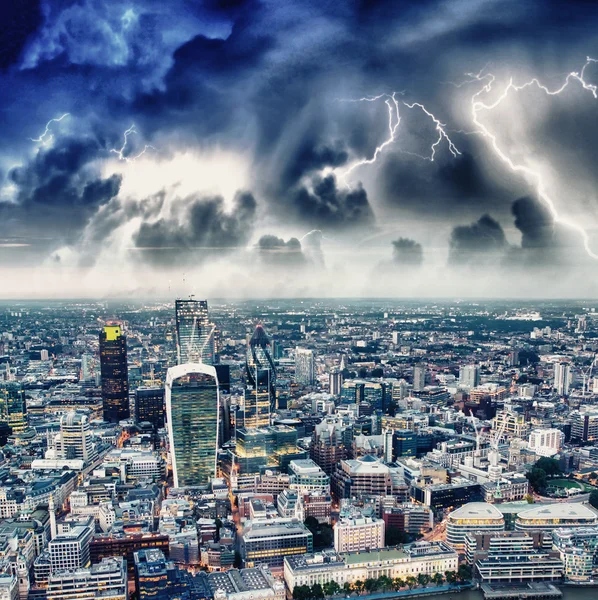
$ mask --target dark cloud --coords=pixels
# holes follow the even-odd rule
[[[31,252],[37,252],[39,258],[43,260],[43,252],[54,249],[62,245],[76,243],[93,215],[119,193],[122,176],[116,175],[102,178],[93,163],[102,149],[95,138],[78,138],[68,137],[59,139],[52,147],[39,149],[30,162],[9,171],[6,181],[13,189],[11,202],[0,203],[0,214],[2,218],[0,229],[14,235],[19,235],[32,243]]]
[[[456,226],[451,233],[449,244],[449,263],[454,265],[499,264],[499,263],[508,247],[507,241],[503,230],[499,223],[486,213],[477,221],[469,225]]]
[[[19,2],[8,2],[3,5],[1,14],[2,18],[2,27],[0,27],[0,69],[5,69],[17,63],[29,37],[41,26],[42,17],[39,0],[23,0]]]
[[[393,250],[393,260],[394,264],[403,266],[418,267],[422,265],[423,261],[423,250],[422,245],[411,239],[402,237],[392,242]]]
[[[141,260],[159,266],[166,267],[173,264],[195,264],[199,261],[221,256],[228,251],[244,246],[252,234],[257,204],[252,194],[247,192],[239,192],[235,197],[231,211],[226,210],[223,198],[219,196],[207,198],[192,196],[171,203],[171,209],[176,213],[172,217],[159,219],[152,222],[144,222],[134,236],[134,242]]]
[[[307,262],[302,250],[301,242],[296,238],[291,238],[286,242],[281,238],[274,235],[267,234],[262,236],[258,241],[256,248],[261,261],[265,264],[277,267],[304,266]]]
[[[323,178],[314,176],[311,181],[311,189],[303,186],[291,195],[290,199],[299,219],[310,226],[332,229],[349,229],[359,226],[364,227],[373,226],[374,216],[365,190],[359,183],[354,189],[338,189],[336,179],[332,174]]]

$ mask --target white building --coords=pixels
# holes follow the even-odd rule
[[[297,347],[295,351],[295,382],[304,385],[312,385],[315,381],[315,359],[313,350]]]
[[[355,513],[345,516],[341,515],[339,520],[334,527],[334,548],[337,553],[362,551],[385,547],[385,524],[383,520],[374,517],[361,515],[359,511],[355,511]]]
[[[89,545],[94,533],[90,527],[82,526],[75,526],[67,532],[59,534],[50,541],[48,545],[52,569],[53,573],[60,571],[77,569],[87,567],[90,561],[90,554]]]
[[[540,456],[552,456],[560,451],[563,442],[564,436],[563,432],[561,430],[554,428],[548,429],[535,429],[530,433],[529,440],[529,449],[531,450]]]
[[[505,527],[504,515],[492,504],[477,502],[473,502],[464,505],[450,513],[447,518],[446,537],[447,543],[455,549],[463,551],[465,546],[465,539],[468,533],[491,532],[497,532],[504,531]]]
[[[299,495],[307,494],[314,492],[325,494],[330,494],[330,478],[313,460],[309,459],[291,460],[288,469],[290,477],[290,483],[289,488],[298,492]]]
[[[480,368],[475,365],[467,365],[459,368],[459,384],[464,387],[471,388],[476,387],[480,385]]]
[[[555,363],[554,368],[554,382],[553,387],[560,396],[568,396],[571,382],[571,368],[569,363],[563,362]]]

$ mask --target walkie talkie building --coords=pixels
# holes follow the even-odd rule
[[[215,367],[201,363],[188,363],[169,368],[166,380],[166,406],[170,449],[174,482],[174,487],[202,486],[208,484],[216,475],[220,406],[219,401],[219,386]]]

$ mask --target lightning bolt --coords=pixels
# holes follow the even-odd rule
[[[463,132],[468,134],[477,133],[487,139],[496,156],[514,172],[521,174],[534,182],[537,195],[548,209],[554,221],[578,233],[582,240],[587,254],[593,259],[598,260],[598,255],[591,249],[589,235],[583,227],[561,216],[558,211],[554,201],[548,192],[541,173],[525,165],[514,162],[500,146],[496,134],[491,132],[487,126],[480,120],[480,114],[486,111],[490,112],[500,105],[509,96],[510,92],[518,93],[529,88],[535,87],[550,96],[555,96],[564,92],[572,82],[578,82],[583,88],[591,93],[594,99],[598,99],[598,87],[585,81],[585,72],[588,66],[593,63],[598,63],[598,59],[587,57],[585,63],[579,72],[575,71],[569,73],[560,87],[552,90],[535,78],[519,85],[515,84],[512,77],[494,102],[490,103],[483,102],[482,96],[492,93],[496,78],[492,73],[484,73],[486,67],[476,74],[467,73],[468,79],[458,84],[452,84],[458,87],[476,82],[484,84],[471,98],[471,117],[476,129],[472,132]]]
[[[128,137],[132,134],[138,134],[134,124],[132,124],[131,127],[126,130],[123,135],[123,143],[120,149],[113,148],[109,151],[118,155],[119,160],[123,160],[127,162],[133,162],[141,156],[146,153],[148,149],[156,150],[156,148],[148,144],[146,144],[142,150],[136,155],[132,156],[126,156],[125,152],[128,142]]]
[[[422,104],[417,102],[410,103],[397,99],[397,95],[403,95],[403,92],[394,92],[390,94],[385,93],[375,96],[368,96],[357,99],[338,99],[343,102],[374,102],[383,99],[388,108],[388,126],[389,134],[385,141],[376,148],[371,158],[366,158],[356,161],[340,174],[348,187],[347,176],[355,170],[365,165],[370,165],[376,162],[380,154],[390,145],[396,141],[401,120],[400,105],[412,110],[417,108],[421,110],[434,124],[438,137],[432,145],[428,156],[400,148],[399,152],[431,162],[434,162],[437,149],[444,139],[452,156],[458,157],[461,153],[448,135],[445,124],[441,121]]]
[[[30,141],[44,145],[51,143],[54,137],[53,134],[50,134],[50,130],[52,123],[56,123],[60,122],[71,113],[65,113],[57,118],[53,118],[47,122],[44,132],[37,138],[30,138],[29,137]],[[46,136],[50,135],[46,140]]]

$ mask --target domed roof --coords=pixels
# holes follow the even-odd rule
[[[250,346],[259,346],[264,347],[269,345],[270,343],[269,339],[263,328],[261,324],[258,324],[249,342]]]
[[[87,416],[77,412],[72,411],[63,416],[62,421],[65,426],[71,426],[83,424],[87,421]]]

